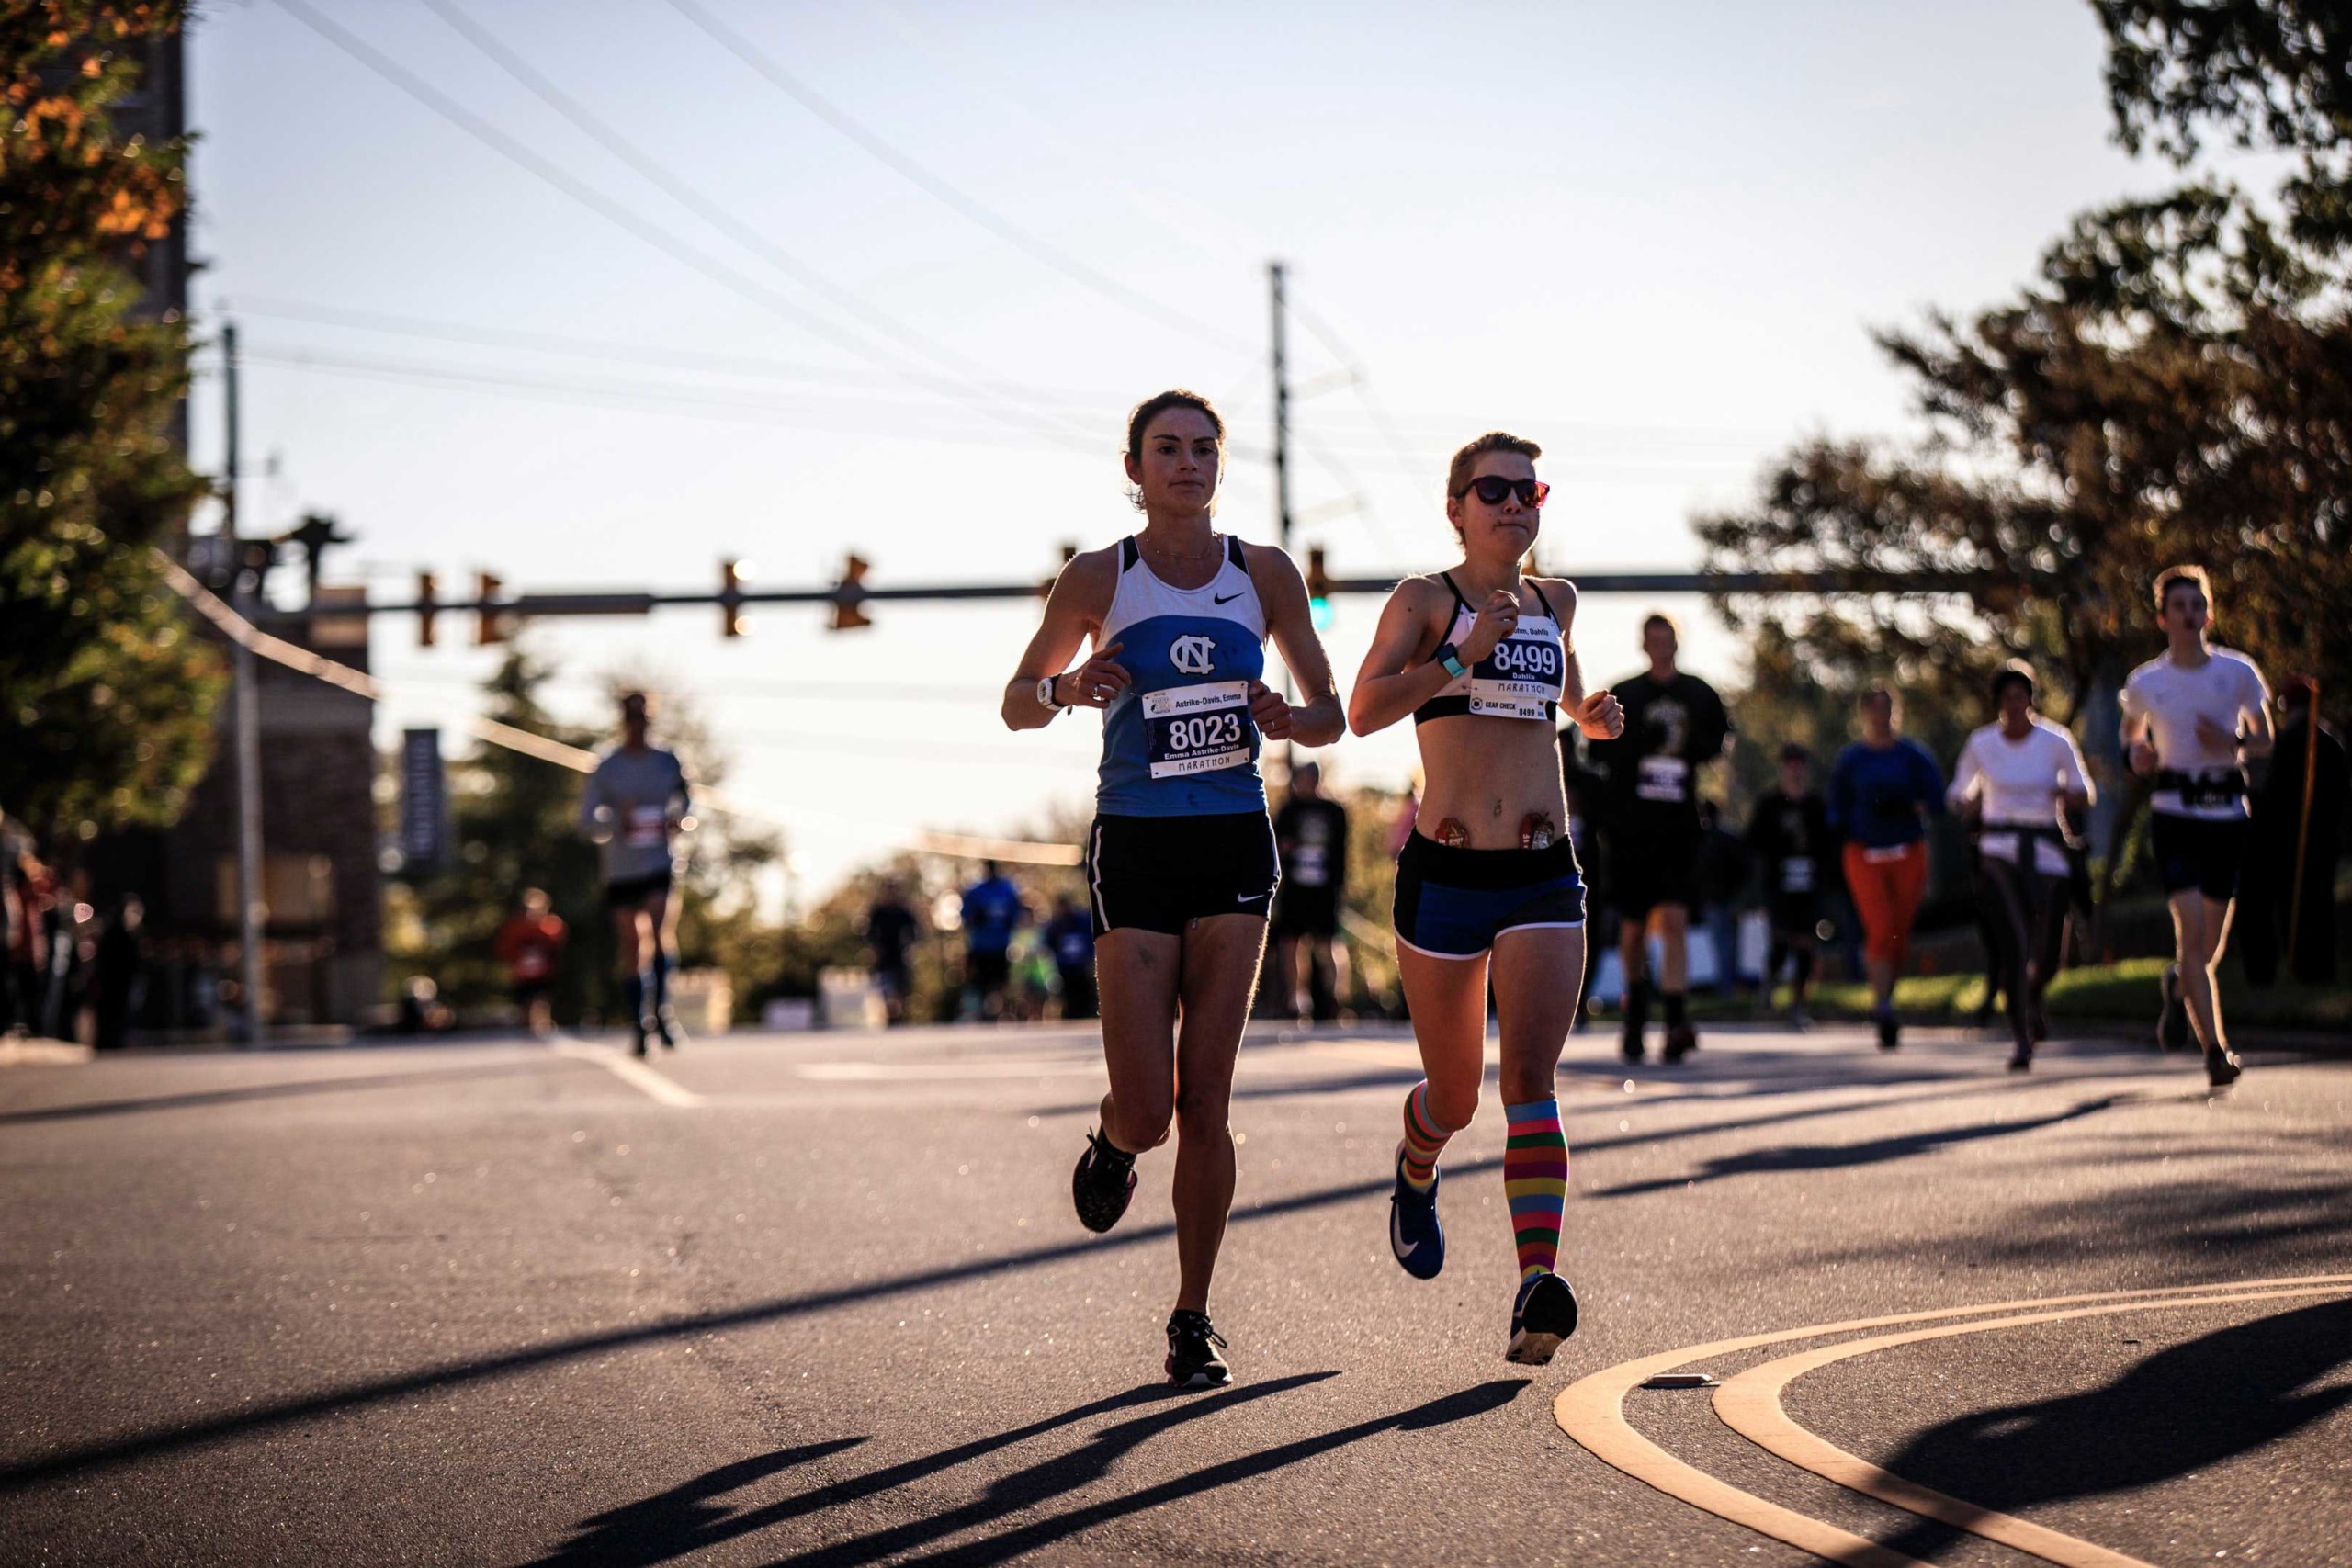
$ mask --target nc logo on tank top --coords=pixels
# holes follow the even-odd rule
[[[1193,675],[1205,674],[1211,671],[1215,643],[1214,639],[1206,636],[1189,635],[1177,637],[1170,644],[1169,660],[1178,672]]]

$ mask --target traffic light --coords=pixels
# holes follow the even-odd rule
[[[492,607],[502,589],[501,579],[488,572],[477,572],[477,612],[476,646],[488,646],[505,641],[506,630],[498,612]]]
[[[1309,547],[1306,580],[1310,601],[1311,623],[1317,631],[1328,630],[1333,623],[1334,617],[1330,598],[1330,584],[1326,567],[1324,547],[1318,546]]]
[[[719,600],[722,636],[726,637],[738,637],[743,635],[744,626],[741,609],[741,586],[747,571],[742,564],[733,558],[721,561]]]
[[[863,581],[869,568],[868,562],[853,553],[845,558],[842,579],[835,586],[831,629],[838,631],[867,627],[873,623],[861,608],[864,596]]]
[[[433,647],[435,641],[435,624],[436,607],[437,580],[433,572],[420,570],[417,574],[416,600],[418,618],[419,647]]]

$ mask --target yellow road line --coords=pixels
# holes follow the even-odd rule
[[[1565,1432],[1601,1461],[1663,1493],[1737,1524],[1849,1568],[1917,1568],[1917,1562],[1866,1539],[1740,1490],[1676,1458],[1634,1430],[1623,1416],[1624,1396],[1650,1377],[1693,1361],[1811,1338],[1958,1318],[1992,1316],[2080,1304],[2191,1297],[2226,1299],[2229,1292],[2352,1282],[2352,1275],[2321,1275],[2198,1286],[2100,1292],[1891,1314],[1713,1341],[1636,1359],[1590,1374],[1563,1391],[1555,1401],[1555,1419]]]
[[[2153,1568],[2143,1561],[1913,1483],[1832,1445],[1789,1417],[1781,1402],[1785,1387],[1798,1376],[1845,1359],[1913,1343],[2120,1313],[2165,1310],[2345,1293],[2352,1288],[2351,1280],[2340,1284],[2241,1294],[2210,1294],[2030,1314],[1985,1321],[1960,1323],[1835,1344],[1768,1361],[1744,1371],[1723,1384],[1713,1395],[1713,1410],[1727,1426],[1781,1459],[1856,1492],[2068,1568]]]

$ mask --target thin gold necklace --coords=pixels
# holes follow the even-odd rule
[[[1216,558],[1221,552],[1221,544],[1216,535],[1212,531],[1209,549],[1196,554],[1182,555],[1172,553],[1165,545],[1153,545],[1149,547],[1160,550],[1160,559],[1168,564],[1196,564]],[[1146,547],[1148,541],[1144,536],[1138,536],[1138,548]]]

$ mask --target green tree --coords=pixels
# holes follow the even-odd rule
[[[179,5],[31,0],[0,8],[0,77],[6,80],[6,117],[0,123],[0,604],[1,804],[45,835],[91,837],[103,828],[172,821],[209,761],[222,660],[191,634],[150,547],[173,539],[206,488],[171,440],[173,416],[187,389],[189,345],[185,322],[134,318],[138,290],[122,260],[166,233],[183,201],[182,146],[119,137],[107,110],[136,85],[136,47],[179,26]]]
[[[2109,43],[2106,77],[2119,139],[2132,151],[2154,150],[2185,166],[2198,156],[2205,134],[2216,131],[2240,149],[2286,152],[2300,158],[2300,168],[2282,189],[2298,239],[2324,250],[2341,251],[2352,238],[2352,13],[2337,0],[2092,0]]]

